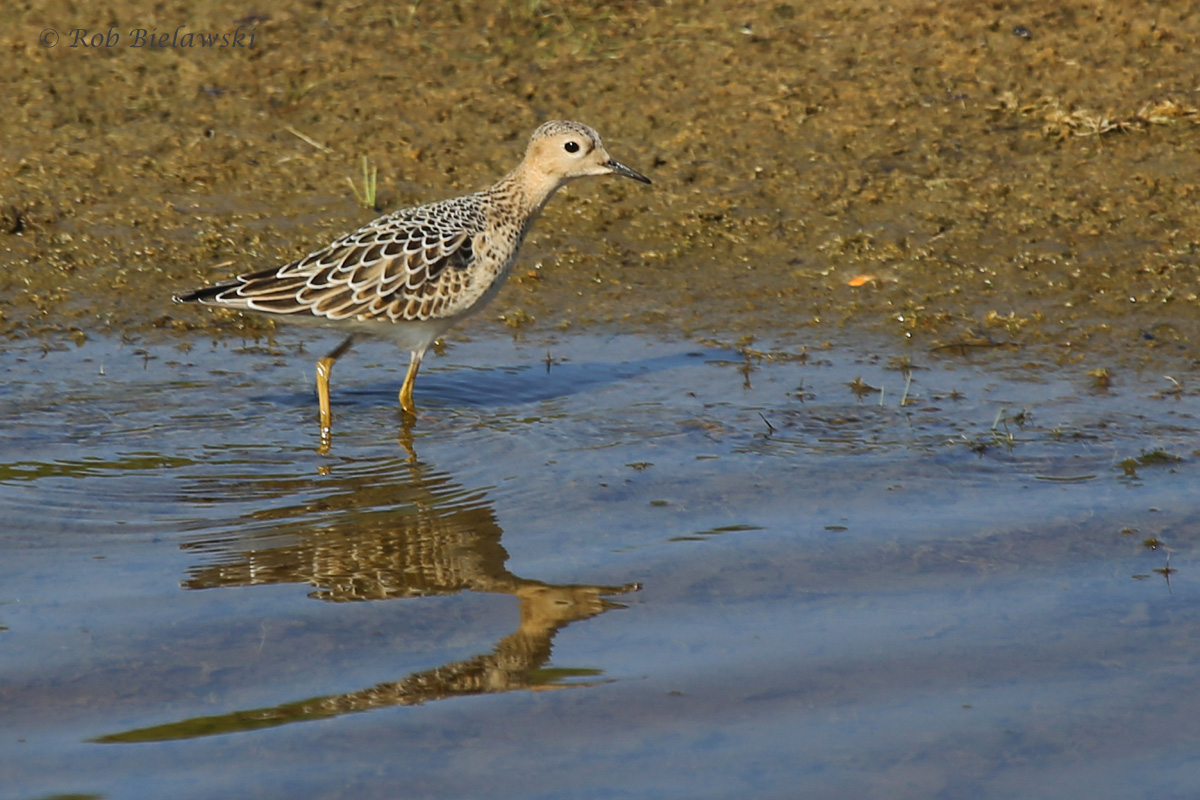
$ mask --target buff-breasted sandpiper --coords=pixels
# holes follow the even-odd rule
[[[509,275],[528,230],[552,195],[567,182],[584,176],[621,175],[649,184],[650,179],[610,157],[594,129],[576,121],[546,121],[533,132],[521,164],[491,187],[477,193],[394,212],[373,221],[301,259],[278,268],[244,274],[232,280],[175,297],[176,302],[192,302],[275,315],[287,320],[349,329],[349,337],[317,364],[317,384],[322,435],[330,430],[329,377],[334,361],[346,352],[360,333],[387,337],[412,353],[398,399],[405,413],[414,415],[413,384],[427,347],[455,323],[480,309],[495,296]]]

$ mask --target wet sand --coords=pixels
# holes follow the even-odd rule
[[[550,204],[506,290],[472,327],[613,328],[723,337],[766,336],[814,343],[859,331],[925,349],[957,343],[1020,345],[1033,360],[1109,367],[1148,359],[1189,366],[1200,329],[1196,251],[1200,235],[1190,210],[1199,185],[1194,70],[1200,27],[1197,15],[1151,2],[963,4],[828,2],[750,6],[721,1],[688,8],[566,2],[389,6],[341,3],[252,14],[234,3],[144,5],[117,0],[103,19],[63,2],[2,11],[5,45],[0,54],[15,103],[0,122],[1,326],[9,337],[264,332],[270,323],[174,307],[169,295],[234,273],[291,261],[377,214],[358,206],[348,181],[361,181],[361,158],[379,169],[378,209],[386,210],[482,188],[515,164],[530,129],[546,118],[574,117],[596,126],[615,155],[654,177],[653,192],[619,182],[571,187]],[[139,48],[136,31],[238,33],[254,46]],[[113,46],[73,47],[72,29],[109,33],[119,35]],[[38,43],[47,27],[60,36],[54,48]]]

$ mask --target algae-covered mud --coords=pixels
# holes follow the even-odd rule
[[[1200,17],[1189,4],[1079,2],[970,4],[841,2],[660,4],[547,2],[279,4],[267,13],[225,2],[140,4],[117,1],[98,13],[68,2],[24,2],[2,10],[8,112],[0,120],[4,329],[12,336],[105,329],[123,333],[264,325],[171,307],[169,295],[221,276],[296,258],[377,214],[359,205],[350,182],[363,183],[362,158],[378,173],[377,208],[385,210],[483,187],[513,166],[532,127],[550,117],[580,118],[603,132],[613,150],[656,180],[651,193],[618,184],[573,187],[552,203],[529,242],[512,284],[478,325],[557,327],[588,324],[742,335],[773,331],[822,340],[846,324],[931,346],[963,342],[1049,344],[1054,355],[1072,360],[1114,345],[1119,354],[1185,356],[1197,341],[1197,119],[1194,79]]]

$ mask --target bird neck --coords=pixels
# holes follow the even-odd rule
[[[546,204],[558,189],[565,183],[562,179],[531,168],[523,161],[519,166],[492,186],[486,193],[510,207],[516,206],[529,225],[539,215]]]

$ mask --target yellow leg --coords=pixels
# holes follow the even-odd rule
[[[326,357],[317,361],[316,374],[317,389],[319,406],[320,428],[324,436],[331,428],[331,413],[329,383],[329,377],[335,359]]]
[[[410,360],[410,364],[399,394],[399,401],[402,408],[407,414],[415,416],[416,408],[413,399],[413,388],[423,355],[420,351],[413,351]]]
[[[317,362],[316,375],[320,422],[320,431],[323,443],[327,445],[332,421],[329,384],[329,379],[334,362],[349,349],[355,339],[351,335],[329,354]]]

